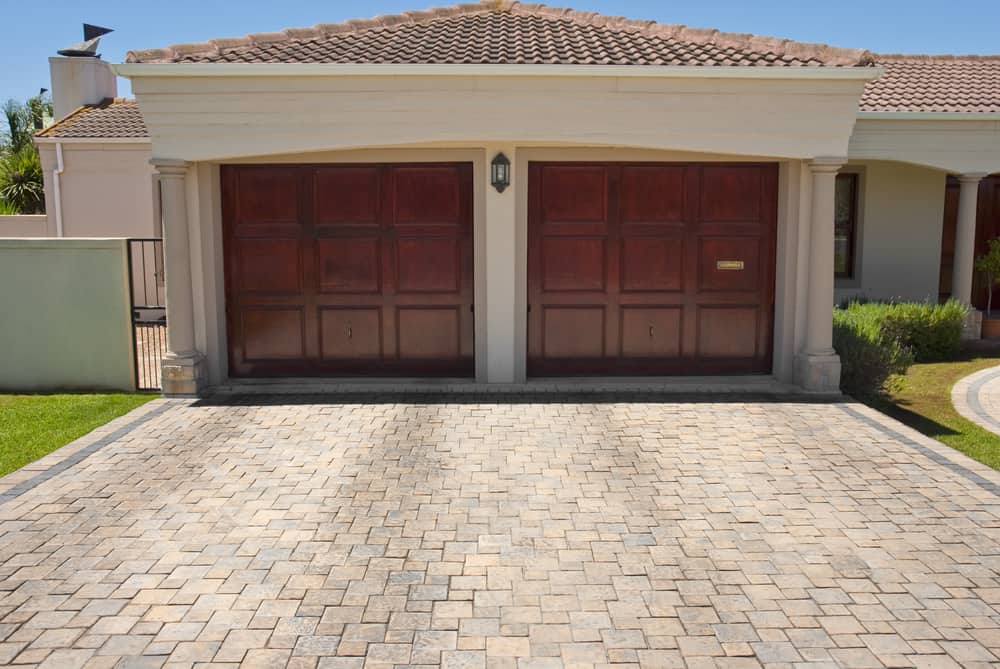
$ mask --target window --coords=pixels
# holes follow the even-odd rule
[[[835,203],[835,236],[834,257],[835,277],[845,279],[853,278],[855,271],[855,246],[857,229],[858,189],[859,174],[854,173],[837,174],[836,182]]]

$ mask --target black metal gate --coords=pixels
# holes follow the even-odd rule
[[[143,391],[161,390],[160,369],[162,358],[167,349],[166,329],[167,325],[164,294],[163,243],[160,238],[128,239],[128,267],[129,273],[136,389]]]

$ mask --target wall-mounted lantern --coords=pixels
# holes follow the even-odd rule
[[[491,162],[491,184],[499,193],[503,193],[510,184],[510,160],[502,153],[498,153]]]

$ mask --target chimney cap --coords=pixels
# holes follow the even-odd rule
[[[112,29],[85,23],[83,25],[84,41],[72,45],[64,49],[57,51],[58,55],[70,57],[80,57],[101,58],[97,51],[101,37],[113,31]]]

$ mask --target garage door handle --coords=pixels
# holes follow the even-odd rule
[[[649,328],[649,337],[652,338],[654,337],[654,329],[652,325],[650,325]]]
[[[351,327],[348,327],[347,330],[347,335],[349,339],[351,339],[353,335],[353,332]]]

